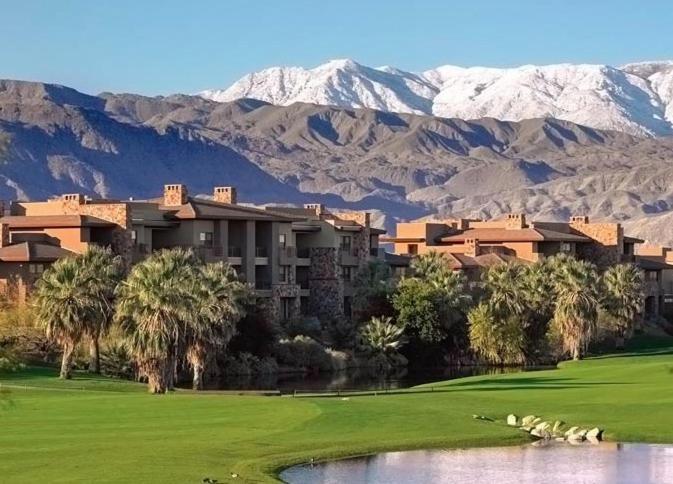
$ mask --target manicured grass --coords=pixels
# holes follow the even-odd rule
[[[79,375],[71,382],[55,382],[50,371],[35,369],[11,376],[0,375],[2,385],[12,385],[0,406],[0,480],[4,482],[122,482],[198,483],[207,476],[223,482],[267,482],[280,466],[308,460],[397,449],[502,445],[523,442],[528,438],[514,428],[472,419],[474,413],[503,419],[510,411],[521,415],[533,413],[579,425],[604,426],[609,440],[673,442],[673,340],[653,344],[641,342],[637,350],[616,356],[562,364],[559,370],[465,378],[421,388],[418,393],[342,398],[243,397],[181,392],[163,396],[145,395],[143,387],[133,383],[108,381]],[[240,474],[238,479],[230,478],[232,472]]]

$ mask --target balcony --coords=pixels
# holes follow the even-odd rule
[[[227,258],[228,262],[232,265],[242,265],[242,251],[240,247],[232,246],[227,247]]]
[[[197,246],[192,248],[195,254],[202,260],[206,262],[213,262],[222,260],[223,258],[224,251],[222,246]]]
[[[296,264],[296,247],[290,246],[279,246],[279,265],[291,265]]]
[[[350,248],[343,248],[343,247],[339,249],[339,264],[341,265],[354,266],[358,266],[359,262],[356,249]]]
[[[268,252],[266,248],[267,247],[256,247],[255,250],[255,265],[268,265]]]

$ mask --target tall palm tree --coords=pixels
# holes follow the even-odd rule
[[[184,340],[187,326],[194,313],[194,306],[197,289],[195,273],[196,259],[192,252],[181,249],[170,249],[156,253],[134,267],[127,278],[118,288],[116,318],[119,322],[142,374],[147,377],[150,393],[164,393],[173,387],[178,351]]]
[[[605,315],[616,330],[618,339],[617,346],[622,348],[625,338],[630,336],[634,326],[635,321],[641,313],[644,299],[644,279],[643,272],[633,264],[622,264],[609,267],[605,272],[602,279],[604,296],[603,301],[603,308]]]
[[[198,280],[197,293],[194,304],[194,316],[188,320],[186,339],[186,358],[193,370],[193,389],[198,390],[203,389],[203,376],[207,359],[215,350],[224,348],[236,333],[236,325],[244,315],[244,307],[247,297],[247,286],[240,282],[235,271],[229,264],[219,262],[207,264],[199,268],[197,276]]]
[[[525,311],[529,303],[526,292],[524,288],[525,279],[523,274],[524,270],[524,266],[520,264],[509,263],[492,266],[484,273],[483,281],[489,296],[489,302],[493,310],[497,313],[504,316],[519,316]]]
[[[89,340],[90,348],[90,357],[89,370],[94,373],[100,373],[100,360],[99,341],[101,336],[107,331],[111,324],[114,311],[114,296],[115,290],[122,278],[123,272],[122,262],[120,256],[115,256],[109,248],[103,248],[93,244],[81,255],[75,259],[81,266],[81,270],[86,273],[89,281],[87,288],[95,302],[91,317],[85,323],[85,333]]]
[[[503,365],[522,364],[527,360],[524,350],[526,338],[523,326],[517,318],[498,316],[488,302],[482,302],[470,311],[468,315],[470,346],[472,350],[490,363]]]
[[[564,351],[569,352],[573,359],[578,360],[587,349],[588,345],[595,333],[597,322],[600,299],[599,298],[599,280],[595,265],[584,261],[568,260],[560,268],[555,290],[556,294],[556,300],[553,319],[553,323],[561,338]]]
[[[71,371],[73,354],[76,347],[86,330],[86,321],[95,316],[94,312],[97,302],[88,288],[91,281],[90,276],[75,257],[67,257],[59,260],[46,270],[37,282],[33,296],[33,303],[35,307],[35,316],[37,325],[45,330],[48,337],[57,341],[63,349],[60,378],[65,379],[71,378]]]

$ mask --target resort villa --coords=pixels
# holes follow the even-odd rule
[[[90,244],[109,246],[130,266],[158,249],[178,247],[191,248],[206,262],[228,261],[247,282],[254,286],[257,296],[266,299],[272,319],[289,319],[304,314],[331,318],[350,313],[351,279],[359,268],[373,258],[383,257],[378,248],[378,236],[385,232],[371,227],[369,214],[358,212],[334,214],[327,212],[321,205],[311,204],[302,209],[278,207],[257,208],[239,204],[235,187],[215,187],[211,198],[190,197],[184,184],[165,185],[162,197],[142,201],[90,199],[80,194],[68,194],[46,201],[11,203],[7,214],[0,219],[0,284],[8,291],[16,291],[19,299],[24,300],[28,291],[46,267],[61,257],[85,251]]]
[[[395,254],[408,257],[406,265],[404,259],[396,258],[394,264],[401,273],[412,256],[433,251],[446,253],[454,270],[464,271],[469,279],[476,280],[485,267],[509,261],[531,263],[559,253],[567,253],[592,262],[601,267],[623,262],[632,262],[642,268],[646,277],[645,316],[650,317],[665,315],[670,316],[673,308],[673,266],[668,264],[673,258],[657,257],[637,253],[635,246],[645,241],[624,235],[623,229],[619,223],[590,222],[589,218],[584,216],[573,216],[568,223],[527,221],[525,214],[508,214],[505,218],[497,220],[454,219],[397,223],[396,236],[384,238],[382,242],[393,244]]]

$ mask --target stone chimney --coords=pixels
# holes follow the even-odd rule
[[[588,224],[589,222],[589,217],[587,216],[571,216],[570,220],[570,224]]]
[[[221,186],[214,188],[213,196],[213,200],[217,202],[231,204],[237,204],[237,188],[230,186]]]
[[[314,212],[316,216],[320,216],[325,213],[325,208],[323,204],[317,203],[309,203],[311,204],[306,204],[304,205],[304,209],[309,210]]]
[[[479,244],[478,239],[473,238],[465,239],[464,246],[465,244],[465,250],[464,254],[471,257],[475,257],[480,255]]]
[[[163,204],[166,206],[175,206],[184,205],[188,200],[188,192],[186,186],[182,184],[168,184],[164,186],[164,200]]]
[[[525,214],[521,213],[511,213],[506,216],[505,224],[505,228],[509,230],[516,230],[525,228],[526,224]]]
[[[60,199],[63,209],[63,213],[68,215],[80,213],[80,206],[85,204],[85,198],[83,194],[75,193],[73,194],[63,194]]]

